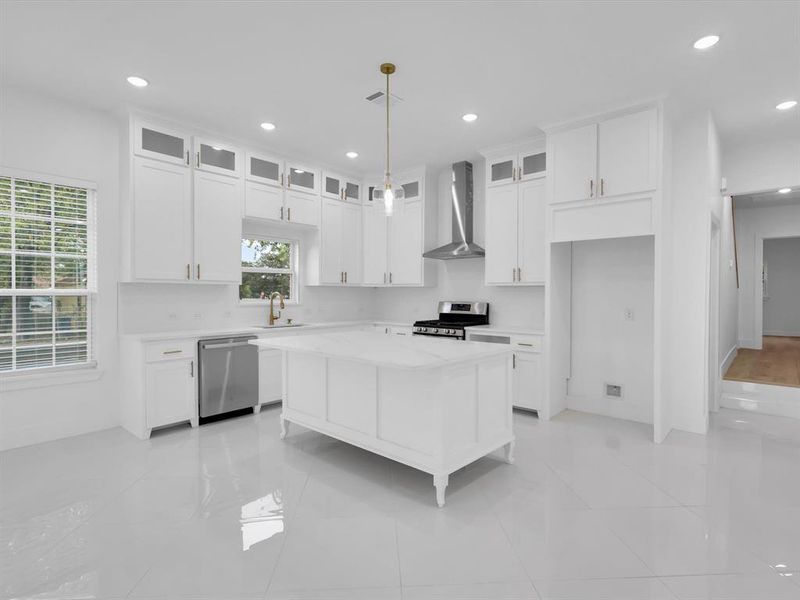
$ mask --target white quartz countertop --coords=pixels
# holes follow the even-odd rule
[[[267,336],[279,335],[284,336],[293,335],[307,331],[315,331],[343,327],[355,327],[372,325],[373,321],[344,321],[340,322],[304,323],[299,325],[279,327],[257,326],[232,326],[227,328],[182,330],[128,334],[124,334],[124,338],[138,340],[143,342],[167,340],[220,337],[251,334]]]
[[[528,329],[512,327],[498,327],[489,325],[468,326],[468,332],[476,332],[497,334],[520,335],[536,335],[540,336],[545,334],[543,330]]]
[[[356,331],[341,331],[343,332],[316,333],[302,336],[270,337],[249,341],[258,347],[292,351],[348,360],[396,369],[426,369],[442,367],[470,361],[510,354],[511,350],[508,346],[446,339],[438,339],[425,336],[387,336],[380,333]]]

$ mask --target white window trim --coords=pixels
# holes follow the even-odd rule
[[[96,352],[96,333],[95,314],[97,299],[98,256],[97,251],[98,225],[97,182],[54,174],[9,167],[0,163],[0,175],[10,178],[37,181],[56,186],[74,187],[86,189],[89,195],[87,211],[87,273],[95,281],[87,281],[87,290],[72,290],[60,288],[35,290],[23,290],[22,294],[14,290],[1,290],[0,295],[12,296],[27,295],[57,296],[62,295],[81,295],[87,297],[87,356],[93,357],[88,362],[68,365],[57,365],[0,372],[0,392],[83,382],[101,379],[103,371],[98,362]],[[91,256],[94,260],[93,266],[88,263]],[[89,223],[94,223],[94,229],[89,228]],[[12,261],[12,279],[15,267]]]
[[[300,306],[300,287],[299,283],[300,275],[299,269],[300,261],[300,242],[296,239],[289,239],[276,236],[253,233],[243,232],[242,239],[267,239],[273,241],[291,244],[292,250],[292,254],[291,263],[294,268],[289,270],[283,269],[264,267],[239,267],[242,273],[248,272],[255,273],[274,273],[283,274],[288,273],[292,275],[292,298],[284,301],[285,305],[290,306]],[[239,284],[235,288],[236,297],[240,306],[264,306],[269,304],[269,300],[265,299],[247,299],[239,298]]]

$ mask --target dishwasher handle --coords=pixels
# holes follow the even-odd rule
[[[201,347],[202,350],[208,350],[217,349],[232,348],[236,347],[249,346],[249,342],[243,342],[220,343],[214,344],[202,344]]]

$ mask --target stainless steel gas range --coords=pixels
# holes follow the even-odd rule
[[[466,327],[480,325],[485,325],[489,323],[489,304],[485,302],[465,302],[443,301],[438,304],[439,319],[416,321],[413,325],[413,334],[451,338],[452,339],[464,340],[466,336]]]

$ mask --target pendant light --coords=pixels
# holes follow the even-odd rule
[[[401,185],[394,189],[391,181],[390,164],[390,93],[389,78],[396,70],[395,64],[389,63],[385,63],[380,66],[380,72],[386,76],[386,92],[385,96],[386,108],[386,165],[383,189],[377,187],[373,190],[372,201],[384,201],[385,211],[387,216],[391,216],[393,212],[394,201],[404,199],[404,190]]]

